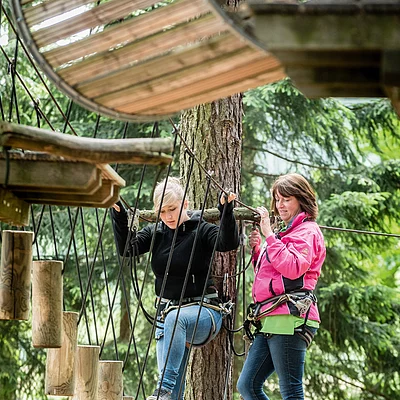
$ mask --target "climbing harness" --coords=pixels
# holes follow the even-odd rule
[[[201,296],[197,297],[183,298],[181,302],[178,300],[162,298],[157,298],[155,302],[155,306],[158,310],[158,321],[164,322],[168,313],[176,309],[197,305],[204,307],[208,312],[212,322],[212,326],[208,337],[203,343],[197,344],[190,344],[194,347],[200,347],[204,346],[214,339],[218,332],[216,323],[213,314],[208,310],[212,309],[221,313],[224,318],[231,313],[234,305],[230,300],[228,302],[224,303],[219,299],[217,290],[213,293],[207,294],[202,297]]]
[[[252,341],[254,340],[254,333],[250,330],[253,325],[256,329],[255,333],[261,330],[261,319],[273,311],[282,304],[291,303],[296,307],[299,315],[306,314],[303,325],[299,327],[304,335],[304,331],[308,317],[309,312],[311,305],[317,303],[317,297],[310,291],[294,291],[296,292],[285,293],[265,300],[261,302],[253,303],[248,306],[247,315],[246,319],[243,324],[243,326],[245,333],[245,339]],[[272,304],[261,312],[261,308],[270,303]],[[294,332],[298,332],[297,327]],[[310,342],[311,344],[312,336]]]

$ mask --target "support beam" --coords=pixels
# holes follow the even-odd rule
[[[399,2],[381,1],[316,1],[304,4],[276,2],[257,0],[249,0],[248,4],[254,17],[254,33],[272,53],[276,50],[353,50],[400,49],[400,6]]]
[[[173,157],[164,153],[172,153],[173,145],[172,140],[166,138],[146,139],[96,139],[69,135],[23,125],[13,124],[5,122],[0,122],[0,145],[9,147],[35,151],[43,151],[55,155],[75,160],[97,164],[120,163],[138,164],[161,165],[170,164]]]
[[[9,152],[9,161],[8,168],[4,154],[0,154],[0,185],[5,185],[6,181],[7,167],[8,169],[8,176],[7,187],[13,192],[37,192],[46,193],[50,192],[65,193],[84,192],[90,194],[101,185],[101,171],[93,164],[82,162],[75,162],[70,160],[66,160],[43,153],[31,153]]]
[[[120,188],[111,181],[103,180],[101,187],[92,194],[80,193],[50,193],[28,192],[21,192],[20,195],[26,202],[37,204],[48,204],[53,205],[74,206],[104,208],[111,207],[114,203],[118,201]]]

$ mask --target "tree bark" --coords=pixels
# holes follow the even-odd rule
[[[186,142],[193,151],[202,166],[208,171],[212,171],[214,179],[225,188],[239,194],[240,186],[242,132],[242,98],[240,94],[211,103],[198,106],[183,113],[181,120],[181,132]],[[232,399],[232,364],[230,348],[227,333],[223,328],[216,339],[206,346],[192,351],[187,373],[187,387],[185,393],[185,400],[206,399]],[[189,186],[188,195],[191,207],[200,209],[203,202],[207,184],[206,174],[195,161],[192,176],[188,177],[191,160],[183,145],[181,145],[180,161],[181,171],[181,176],[189,180]],[[234,275],[236,267],[236,250],[228,253],[216,253],[212,274],[220,294],[227,296],[235,301],[236,296],[234,279],[228,279],[224,294],[223,277],[225,273]],[[211,190],[206,202],[206,207],[216,206],[219,196],[219,189],[211,184]]]

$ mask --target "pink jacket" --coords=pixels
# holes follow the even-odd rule
[[[269,236],[266,240],[266,245],[256,250],[253,256],[253,263],[255,267],[255,277],[252,292],[254,302],[259,302],[275,296],[295,290],[303,289],[310,291],[314,289],[317,283],[326,254],[326,250],[322,233],[316,222],[307,220],[307,215],[303,212],[294,218],[292,224],[287,230],[276,235]],[[267,315],[295,314],[295,309],[291,303],[285,303]],[[320,322],[317,305],[312,304],[308,318]],[[272,304],[266,304],[261,310],[265,309]]]

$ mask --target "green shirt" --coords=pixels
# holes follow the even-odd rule
[[[304,324],[304,318],[299,317],[288,314],[282,315],[267,316],[261,319],[262,327],[260,331],[264,333],[294,335],[294,329]],[[308,319],[306,325],[311,327],[318,328],[320,324],[316,321]]]

